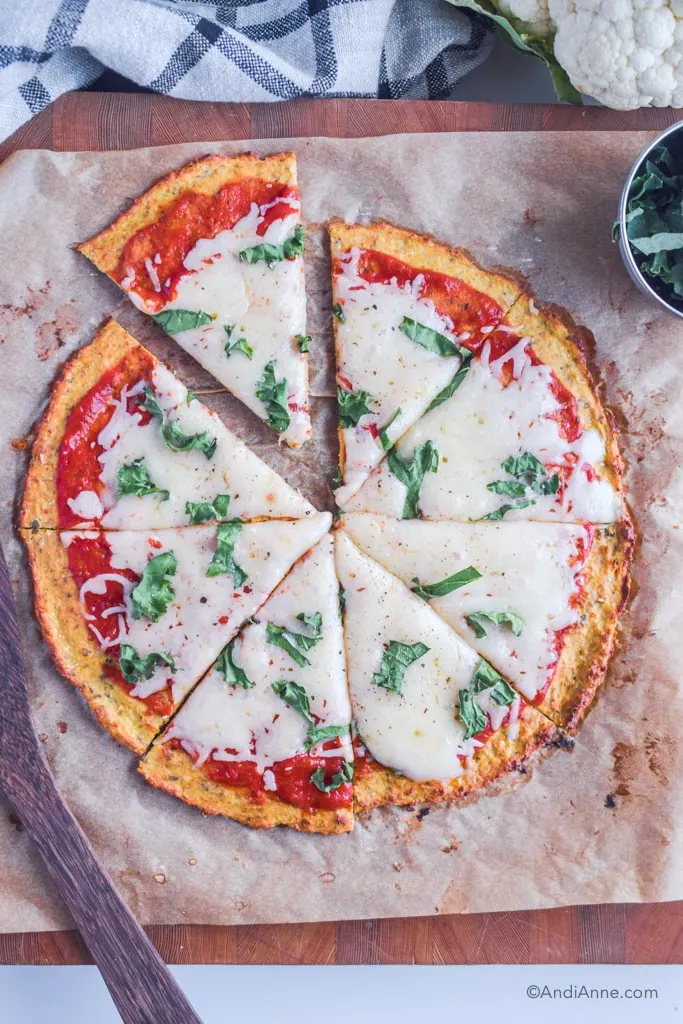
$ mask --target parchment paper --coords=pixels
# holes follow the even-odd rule
[[[418,135],[352,141],[323,139],[182,146],[108,154],[19,153],[0,169],[1,494],[0,535],[9,557],[24,638],[27,671],[36,726],[59,785],[121,892],[143,923],[231,923],[301,921],[546,907],[576,903],[665,900],[683,897],[683,811],[681,657],[683,476],[681,472],[683,325],[641,297],[624,271],[609,234],[623,180],[647,133],[595,133]],[[76,692],[55,672],[33,619],[26,561],[12,530],[13,507],[27,467],[25,445],[64,357],[91,339],[103,317],[112,313],[159,354],[270,463],[320,507],[332,507],[323,471],[335,461],[329,310],[324,221],[335,213],[351,220],[383,217],[469,248],[482,262],[516,267],[530,277],[541,301],[559,302],[593,330],[608,399],[622,417],[630,496],[644,540],[635,565],[635,596],[607,685],[570,754],[562,750],[468,805],[433,809],[425,817],[414,810],[382,809],[360,819],[348,837],[315,837],[284,831],[254,832],[226,820],[210,818],[147,786],[135,771],[135,759],[99,728]],[[313,353],[314,440],[296,455],[277,448],[266,428],[224,392],[187,356],[131,307],[115,287],[69,247],[103,226],[154,178],[208,151],[237,152],[249,146],[262,154],[291,147],[298,153],[305,218],[309,225],[307,272]],[[26,836],[6,809],[0,813],[0,928],[9,931],[60,928],[70,924]]]

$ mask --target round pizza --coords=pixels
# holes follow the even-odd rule
[[[204,810],[260,829],[283,825],[305,832],[340,833],[352,829],[355,815],[381,805],[455,801],[524,766],[535,753],[570,744],[605,676],[628,592],[634,535],[623,487],[617,430],[586,365],[583,332],[561,311],[539,307],[518,275],[485,270],[464,251],[389,224],[356,225],[330,222],[340,465],[335,517],[316,509],[242,442],[171,371],[113,320],[65,364],[37,432],[17,524],[29,551],[39,623],[60,672],[80,690],[104,728],[140,756],[139,771],[150,784]],[[293,153],[259,158],[210,156],[164,178],[79,249],[213,375],[295,447],[310,436],[301,209]]]

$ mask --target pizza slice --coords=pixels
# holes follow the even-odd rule
[[[350,734],[350,708],[346,680],[338,585],[335,572],[332,539],[329,533],[297,564],[258,613],[224,649],[214,665],[140,763],[140,771],[148,781],[209,813],[222,814],[256,828],[283,825],[309,832],[338,833],[353,828],[352,796],[353,758]]]
[[[191,394],[168,369],[112,320],[66,364],[38,429],[19,518],[21,527],[132,529],[155,529],[201,523],[214,518],[298,518],[315,515],[315,509],[222,424],[219,418]]]
[[[424,600],[483,657],[515,686],[523,698],[564,728],[575,729],[603,679],[614,645],[619,615],[627,598],[629,569],[633,548],[633,535],[629,523],[599,527],[583,524],[514,522],[465,524],[456,522],[400,521],[379,516],[350,514],[344,517],[344,528],[358,547],[402,580],[419,597]]]
[[[335,533],[337,569],[345,597],[344,627],[352,711],[358,738],[354,788],[355,810],[368,810],[378,805],[455,800],[481,787],[510,770],[518,769],[534,751],[558,739],[557,727],[513,690],[500,674],[401,581],[358,550],[343,531]]]
[[[310,519],[243,524],[238,518],[208,525],[156,531],[24,531],[33,575],[36,613],[58,668],[83,694],[102,725],[134,751],[142,752],[246,618],[254,614],[292,566],[329,528],[331,516],[323,512]]]
[[[346,511],[378,513],[403,518],[491,521],[524,519],[609,524],[626,517],[616,426],[600,402],[580,346],[580,330],[550,311],[540,311],[526,296],[514,305],[494,332],[471,347],[471,356],[462,369],[459,385],[445,401],[439,400],[403,437],[361,489],[345,506]]]
[[[344,505],[396,441],[411,427],[435,400],[455,387],[471,346],[480,346],[521,293],[517,284],[503,275],[481,270],[465,252],[383,222],[368,226],[347,225],[336,219],[329,224],[332,255],[333,306],[337,371],[340,453],[342,484],[336,492],[337,504]]]
[[[214,155],[200,159],[161,179],[105,229],[77,248],[110,277],[142,312],[148,313],[173,339],[294,448],[303,444],[311,434],[308,400],[308,341],[305,334],[304,239],[294,153],[280,153],[261,159],[249,153],[233,157]]]

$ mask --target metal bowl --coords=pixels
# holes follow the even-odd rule
[[[622,260],[631,278],[641,291],[673,315],[683,319],[683,299],[680,307],[675,306],[659,293],[650,282],[650,278],[641,272],[627,238],[626,229],[626,215],[629,196],[634,180],[645,161],[656,148],[665,142],[675,156],[683,159],[683,121],[679,121],[658,135],[638,157],[628,175],[621,195],[618,213],[619,235],[619,247]]]

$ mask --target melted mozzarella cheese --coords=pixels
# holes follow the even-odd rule
[[[377,761],[416,780],[453,779],[464,773],[461,757],[470,757],[481,744],[475,739],[465,740],[465,728],[458,717],[458,694],[470,681],[480,658],[427,604],[410,593],[402,582],[362,554],[341,531],[335,535],[337,569],[346,597],[345,628],[348,676],[354,720],[363,744]],[[400,694],[377,686],[372,679],[391,640],[406,644],[425,643],[430,649],[424,656],[407,667]],[[475,697],[483,711],[491,713],[491,726],[501,725],[508,711],[492,703],[488,690]]]
[[[130,593],[136,584],[122,577],[117,578],[124,583],[125,627],[123,641],[132,645],[141,657],[153,652],[168,654],[175,659],[177,671],[172,675],[167,665],[158,665],[150,679],[137,684],[130,693],[142,699],[171,683],[174,702],[180,701],[199,677],[203,674],[245,619],[253,615],[297,559],[316,543],[329,528],[331,516],[322,512],[310,520],[264,522],[244,525],[235,545],[234,560],[248,575],[244,584],[237,590],[230,574],[207,577],[206,572],[216,548],[216,526],[208,526],[160,531],[154,535],[139,531],[110,532],[106,536],[111,549],[110,563],[112,572],[95,577],[81,587],[82,603],[89,588],[99,594],[106,592],[107,579],[116,579],[116,570],[130,569],[141,575],[150,557],[172,550],[177,560],[177,572],[169,578],[175,594],[165,613],[155,623],[146,617],[135,619],[131,616]],[[76,537],[89,534],[68,531],[60,535],[66,547]],[[88,626],[101,643],[101,638],[86,617]],[[112,598],[112,612],[117,603]]]
[[[419,292],[423,279],[419,274],[412,283],[402,287],[394,280],[389,283],[370,283],[357,274],[360,251],[356,247],[339,260],[343,271],[336,276],[334,301],[342,304],[344,320],[337,325],[337,358],[340,383],[350,382],[354,391],[365,390],[371,394],[370,414],[363,416],[356,427],[344,429],[344,450],[343,485],[336,492],[337,503],[342,506],[357,490],[383,457],[383,449],[368,427],[381,428],[400,408],[401,412],[386,433],[394,442],[423,414],[432,400],[449,382],[457,371],[460,357],[442,357],[411,340],[399,328],[405,316],[443,334],[458,344],[451,320],[438,314],[431,299],[420,298]]]
[[[515,500],[488,490],[487,483],[510,478],[501,467],[506,458],[529,451],[547,466],[568,467],[568,482],[564,493],[544,496],[529,492],[534,505],[505,513],[505,520],[523,519],[612,523],[623,513],[620,498],[608,481],[594,478],[604,462],[605,448],[601,435],[594,429],[583,432],[577,441],[570,442],[561,436],[554,418],[562,409],[549,387],[553,373],[546,364],[533,365],[525,351],[525,340],[496,362],[488,362],[489,344],[485,345],[480,359],[473,360],[466,378],[452,398],[423,417],[401,439],[396,447],[401,458],[411,459],[416,447],[431,439],[441,456],[437,473],[427,473],[420,491],[419,508],[425,519],[478,519]],[[406,488],[391,472],[386,459],[355,497],[345,505],[345,510],[401,516]],[[500,376],[502,365],[513,359],[515,377],[504,387]]]
[[[177,421],[184,432],[190,434],[206,432],[217,440],[215,454],[209,460],[199,449],[176,453],[165,444],[155,417],[143,425],[139,409],[128,412],[128,399],[144,390],[144,382],[122,390],[120,399],[113,402],[114,412],[96,440],[105,449],[100,456],[102,492],[99,497],[92,491],[83,491],[68,502],[72,511],[90,522],[100,517],[102,526],[109,529],[155,529],[189,524],[189,518],[185,510],[186,501],[211,503],[218,494],[230,494],[229,515],[246,519],[258,517],[300,517],[314,514],[314,508],[224,426],[217,416],[197,400],[189,402],[187,388],[168,370],[159,363],[153,371],[152,388],[166,418]],[[142,459],[152,481],[160,490],[169,490],[169,498],[163,501],[158,494],[117,496],[119,469],[138,459]]]
[[[423,584],[436,583],[472,565],[482,577],[430,602],[435,611],[500,672],[508,677],[528,700],[544,687],[557,660],[554,645],[555,633],[578,621],[578,611],[569,604],[581,585],[582,560],[572,565],[581,544],[589,541],[589,530],[580,525],[529,522],[468,524],[412,520],[398,521],[377,516],[351,514],[344,517],[344,527],[359,547],[412,588],[415,577]],[[524,619],[521,635],[516,637],[509,628],[483,622],[487,635],[478,639],[465,616],[480,611],[508,611]]]
[[[163,310],[181,309],[207,313],[214,318],[211,323],[174,334],[174,340],[261,418],[268,419],[264,405],[255,395],[267,362],[276,360],[276,379],[286,378],[288,386],[288,401],[297,408],[289,409],[291,423],[282,437],[293,444],[302,444],[310,435],[307,359],[298,349],[293,339],[295,335],[305,333],[306,308],[303,257],[279,261],[269,268],[265,262],[250,264],[238,261],[239,251],[264,243],[280,244],[292,235],[300,219],[298,213],[273,221],[262,236],[255,231],[263,218],[262,210],[254,203],[249,213],[232,228],[221,232],[211,239],[199,239],[185,258],[184,265],[189,272],[180,278],[175,297]],[[237,351],[228,357],[224,351],[228,337],[225,327],[232,327],[231,342],[244,336],[253,350],[253,359]],[[125,289],[133,302],[144,311],[150,311],[144,299],[137,294],[133,282]]]
[[[275,790],[275,779],[268,767],[303,752],[309,724],[304,717],[273,691],[272,684],[280,680],[293,681],[304,687],[309,697],[311,711],[320,726],[349,725],[351,714],[346,682],[342,631],[338,608],[338,587],[334,564],[331,535],[327,535],[292,571],[258,613],[258,623],[247,625],[233,647],[233,660],[254,684],[251,689],[228,685],[223,676],[216,668],[203,680],[177,715],[163,739],[177,738],[199,766],[212,754],[215,760],[253,761],[264,774],[265,789]],[[266,625],[270,623],[300,632],[308,631],[296,616],[302,612],[308,615],[320,612],[322,616],[322,639],[305,654],[311,665],[301,667],[282,649],[267,642]],[[319,743],[312,751],[315,755],[353,757],[348,735],[340,747],[327,751]]]

